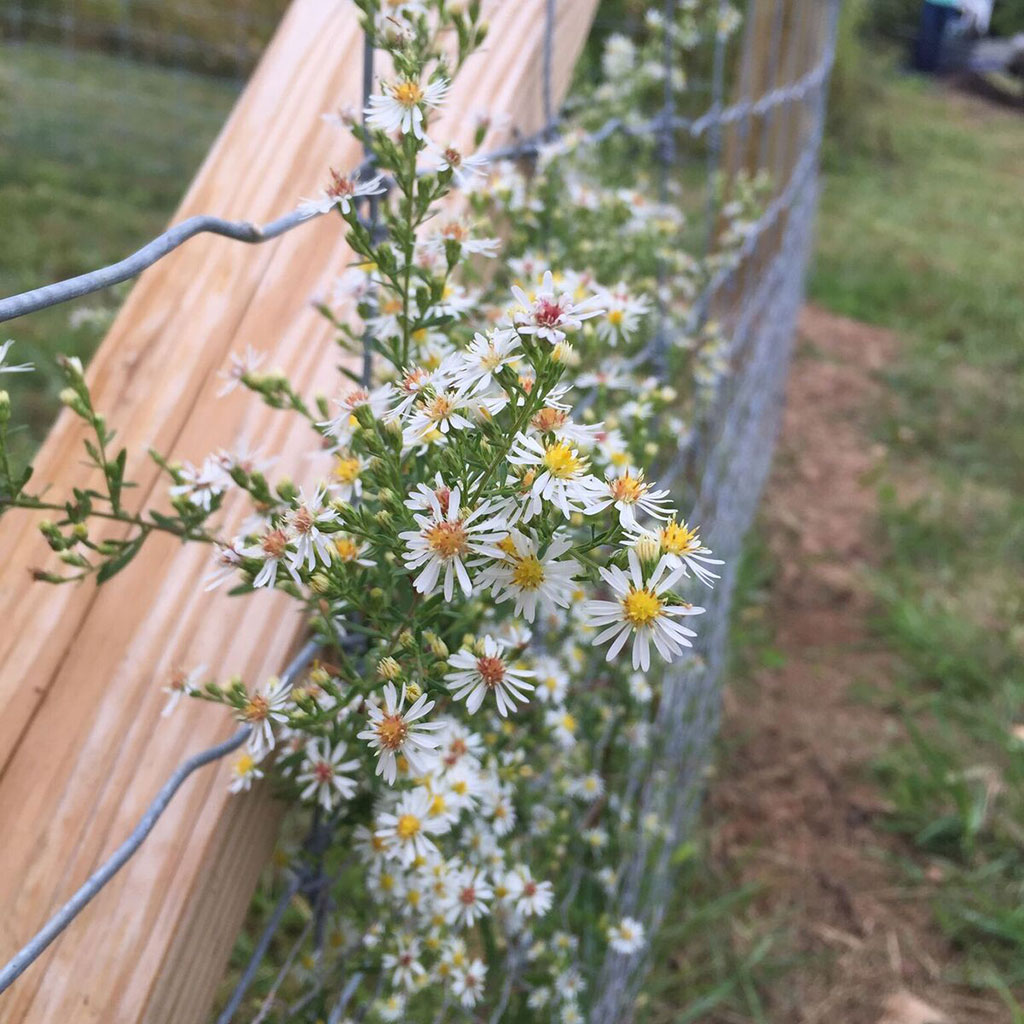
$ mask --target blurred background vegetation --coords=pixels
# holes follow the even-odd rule
[[[949,86],[907,75],[901,65],[919,13],[919,0],[846,0],[831,94],[817,250],[809,281],[809,298],[831,310],[899,332],[901,354],[885,373],[886,401],[871,412],[876,441],[890,452],[879,488],[877,540],[887,555],[873,582],[877,597],[872,643],[892,652],[899,671],[871,700],[884,701],[900,727],[883,761],[862,768],[890,809],[883,826],[906,840],[898,882],[928,901],[953,953],[945,969],[955,983],[998,993],[1012,1022],[1024,1021],[1024,745],[1011,724],[1024,719],[1020,580],[1024,577],[1024,436],[1020,384],[1024,361],[1024,117],[1012,110],[966,102]],[[0,294],[86,271],[120,257],[163,227],[223,121],[286,1],[78,0],[72,20],[62,0],[0,2],[0,204],[5,236],[0,251]],[[783,923],[758,919],[750,893],[708,856],[703,836],[678,851],[683,883],[648,994],[648,1010],[658,1022],[771,1020],[768,994],[794,962]],[[39,374],[9,378],[25,456],[40,441],[55,411],[57,382],[47,369],[53,352],[92,353],[124,292],[119,291],[30,316],[7,327],[18,343],[14,357],[37,362]],[[741,681],[772,647],[772,638],[737,628],[734,679]],[[754,537],[742,591],[748,603],[770,594],[773,572]],[[1024,32],[1024,0],[996,0],[993,32]],[[971,773],[980,764],[998,773],[998,798]],[[637,16],[636,3],[624,3],[611,14]],[[912,498],[901,484],[916,481]]]

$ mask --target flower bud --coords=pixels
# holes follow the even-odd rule
[[[398,678],[401,672],[401,668],[397,660],[390,656],[386,656],[379,661],[376,668],[378,675],[382,678],[389,681],[393,681]]]
[[[449,654],[449,649],[442,639],[434,633],[425,631],[424,636],[427,641],[430,650],[433,655],[438,658],[447,658]]]
[[[59,395],[59,399],[62,404],[71,408],[74,408],[79,401],[78,396],[74,389],[69,387],[62,390]]]
[[[326,574],[317,571],[310,579],[310,587],[316,594],[326,594],[330,587],[330,581]]]
[[[11,405],[9,394],[6,390],[0,390],[0,423],[5,423],[10,419]]]
[[[414,646],[415,640],[413,633],[407,629],[401,632],[398,639],[398,644],[400,648],[408,650]]]
[[[81,379],[84,375],[83,365],[78,357],[62,355],[58,355],[56,361],[59,367],[65,371],[69,376]]]
[[[422,695],[423,691],[419,684],[411,681],[406,687],[406,694],[408,699],[413,702],[419,699]]]
[[[646,531],[637,538],[634,546],[638,556],[642,563],[651,563],[655,561],[659,558],[661,551],[661,545],[659,536],[652,532]]]

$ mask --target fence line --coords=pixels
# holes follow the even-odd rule
[[[810,126],[786,182],[753,225],[730,261],[708,279],[676,333],[686,337],[705,321],[724,287],[733,284],[771,233],[781,226],[779,242],[756,286],[733,311],[732,358],[751,339],[754,347],[731,394],[720,396],[718,412],[709,416],[711,432],[700,439],[706,461],[699,511],[724,538],[745,532],[771,454],[765,436],[778,412],[791,330],[802,291],[802,271],[814,209],[815,181],[823,118],[824,87],[831,67],[837,3],[828,0],[820,60],[805,74],[754,99],[722,107],[724,47],[716,43],[711,108],[697,119],[676,116],[671,88],[667,88],[664,108],[657,117],[636,125],[614,118],[586,136],[569,140],[572,147],[596,145],[615,132],[658,137],[660,160],[673,166],[675,132],[685,132],[695,139],[709,132],[708,173],[720,163],[723,128],[737,125],[745,136],[747,120],[798,102],[810,104]],[[663,746],[645,778],[637,781],[643,809],[675,802],[670,816],[679,835],[689,826],[700,790],[699,777],[717,721],[717,689],[725,643],[725,629],[738,552],[730,551],[726,579],[713,598],[707,663],[665,674],[665,693],[656,725]],[[134,276],[198,233],[209,232],[252,244],[282,235],[310,219],[297,211],[262,226],[206,216],[190,217],[122,261],[81,276],[0,301],[0,322],[71,299]],[[129,838],[0,974],[0,992],[10,985],[140,846],[182,782],[194,770],[239,747],[248,733],[242,728],[231,739],[189,759],[171,777]],[[658,853],[656,870],[650,872],[651,847],[645,839],[626,868],[619,894],[620,907],[657,924],[664,912],[668,844]],[[542,60],[542,97],[545,125],[537,134],[488,154],[498,160],[538,155],[553,144],[558,123],[551,110],[555,0],[547,0]],[[622,1020],[642,976],[643,957],[605,961],[593,1023]],[[227,1024],[242,999],[290,898],[311,880],[295,872],[219,1022]],[[667,342],[663,317],[651,342],[630,364],[651,360],[659,368],[659,352]],[[697,435],[668,462],[663,483],[676,479],[692,456]],[[287,680],[296,677],[316,654],[316,645],[310,641],[286,670]],[[681,764],[684,786],[665,787],[664,766]],[[359,983],[355,976],[344,989],[333,1019],[340,1016]],[[370,88],[373,49],[368,43],[363,86]],[[682,712],[695,707],[694,726],[680,729]],[[775,23],[781,37],[784,0],[775,0]],[[364,346],[363,377],[368,382],[371,372],[369,346]],[[714,193],[708,188],[709,231],[713,228]],[[759,162],[767,161],[767,131],[761,138]],[[673,65],[670,39],[665,52],[666,73]],[[666,18],[673,15],[674,0],[666,0]],[[369,168],[373,156],[367,151],[363,169]],[[377,205],[373,203],[369,215],[375,225]],[[317,820],[314,833],[330,828]],[[510,949],[510,978],[515,953]]]

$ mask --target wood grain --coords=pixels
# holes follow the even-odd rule
[[[201,664],[220,678],[238,672],[252,685],[279,670],[300,637],[302,622],[285,600],[265,593],[241,600],[202,591],[209,552],[156,538],[121,576],[102,588],[30,585],[26,570],[49,559],[32,515],[11,516],[0,527],[0,822],[0,960],[13,954],[126,836],[169,773],[184,758],[229,734],[233,726],[216,708],[183,705],[169,720],[160,720],[163,686],[174,667]],[[327,291],[350,260],[337,218],[325,218],[257,248],[202,235],[143,274],[88,370],[97,407],[107,412],[129,452],[129,476],[142,485],[131,496],[139,507],[160,499],[163,486],[144,454],[148,446],[197,462],[209,451],[243,442],[291,455],[295,474],[302,472],[309,429],[237,392],[216,402],[217,372],[246,343],[269,352],[305,394],[332,388],[338,351],[308,300]],[[186,783],[140,852],[0,1002],[0,1022],[188,1022],[203,1020],[254,886],[277,833],[278,813],[264,791],[233,799],[226,794],[227,766],[199,772]],[[174,218],[201,213],[265,222],[318,190],[329,165],[349,169],[361,160],[356,144],[320,120],[320,113],[360,101],[362,42],[353,6],[342,0],[296,0]],[[541,84],[544,0],[508,0],[487,5],[492,30],[486,51],[470,58],[454,83],[438,138],[469,141],[474,111],[510,116],[512,126],[527,134],[542,126]],[[564,95],[597,0],[559,0],[554,53],[553,96]],[[62,414],[37,458],[37,479],[83,484],[79,423]],[[507,141],[507,129],[492,132],[485,147]]]

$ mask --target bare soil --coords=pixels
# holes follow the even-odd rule
[[[896,728],[883,707],[858,697],[859,685],[883,683],[892,674],[892,656],[873,638],[867,621],[872,607],[866,573],[883,556],[876,539],[878,470],[884,451],[872,445],[869,418],[883,406],[879,374],[899,342],[894,334],[809,307],[803,313],[778,454],[765,498],[760,529],[776,566],[768,615],[783,665],[760,671],[725,694],[724,748],[708,805],[716,862],[741,878],[763,886],[756,910],[763,922],[777,922],[788,937],[783,954],[796,962],[768,994],[768,1019],[781,1024],[979,1024],[1007,1020],[1005,1011],[944,981],[953,954],[937,930],[922,890],[904,885],[893,859],[907,852],[884,828],[885,805],[871,781],[870,765]]]

